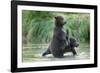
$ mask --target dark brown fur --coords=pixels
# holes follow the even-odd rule
[[[63,50],[63,54],[67,52],[72,52],[74,56],[75,55],[77,54],[77,53],[75,49],[75,47],[78,47],[79,46],[79,42],[77,42],[77,40],[75,38],[71,37],[69,37],[69,32],[67,30],[66,35],[66,42],[68,42],[68,44],[66,44],[65,48]],[[51,52],[49,48],[43,53],[43,56],[50,54],[51,54]]]
[[[54,57],[61,58],[63,57],[63,51],[66,45],[66,35],[64,31],[63,30],[63,25],[65,24],[64,19],[62,16],[59,16],[55,17],[55,26],[53,36],[51,43],[48,48],[46,52],[42,54],[44,55],[42,56],[45,56],[45,54],[49,53],[53,54]]]

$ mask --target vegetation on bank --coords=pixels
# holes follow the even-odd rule
[[[23,10],[22,13],[22,32],[23,40],[23,44],[34,44],[49,43],[51,41],[53,32],[54,24],[54,17],[60,15],[64,17],[66,22],[66,24],[64,26],[65,32],[68,29],[70,33],[70,36],[74,37],[81,42],[88,42],[89,44],[90,40],[90,14],[86,13],[77,13],[61,12],[53,12],[39,11]]]

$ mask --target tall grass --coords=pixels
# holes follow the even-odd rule
[[[61,12],[63,13],[57,12],[53,12],[39,11],[35,11],[23,10],[22,13],[22,26],[23,44],[34,44],[35,42],[35,44],[39,43],[37,44],[44,43],[49,43],[51,41],[53,32],[54,24],[54,17],[58,15],[60,15],[64,16],[66,22],[67,22],[64,26],[65,30],[69,29],[70,33],[70,36],[72,36],[79,40],[79,41],[84,42],[89,42],[90,40],[90,15],[87,13],[67,13],[67,12],[65,13]]]

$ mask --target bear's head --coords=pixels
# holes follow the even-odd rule
[[[65,22],[63,17],[61,16],[56,16],[55,19],[55,24],[56,26],[61,27],[65,24],[67,23]]]
[[[74,38],[70,38],[70,46],[77,47],[79,46],[79,42],[76,42],[78,41]]]

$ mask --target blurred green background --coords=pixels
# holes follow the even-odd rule
[[[33,60],[33,58],[37,58],[35,54],[34,56],[34,51],[36,54],[36,50],[38,54],[40,50],[41,52],[41,48],[43,45],[42,46],[40,45],[42,44],[49,44],[52,38],[54,26],[54,18],[55,16],[59,16],[59,15],[64,17],[65,21],[67,22],[64,26],[65,32],[68,28],[69,32],[69,33],[71,37],[75,37],[77,40],[78,42],[79,40],[80,44],[84,44],[84,43],[88,44],[88,48],[89,47],[90,39],[90,14],[88,13],[79,13],[63,12],[56,12],[38,11],[26,10],[22,10],[22,34],[23,42],[22,40],[23,46],[23,60],[28,60],[28,59],[30,56]],[[27,55],[27,53],[30,49],[30,51]],[[36,48],[34,49],[33,47],[35,46]],[[43,46],[47,46],[46,47],[49,45],[45,45]],[[38,43],[39,45],[37,45]]]

